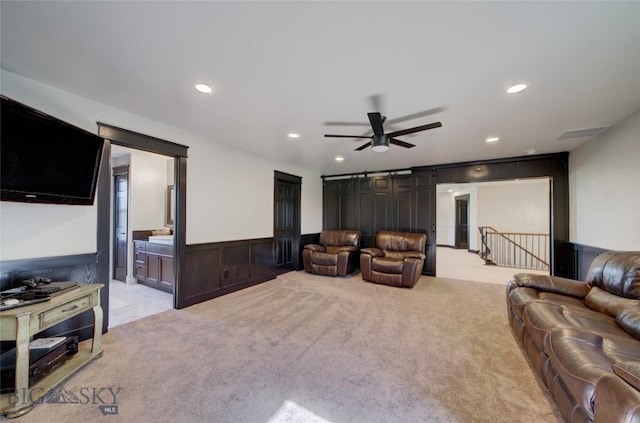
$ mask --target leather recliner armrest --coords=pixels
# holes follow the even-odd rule
[[[304,246],[304,249],[313,250],[311,251],[325,252],[326,250],[326,248],[324,246],[316,244],[308,244]]]
[[[404,253],[404,258],[412,258],[424,260],[426,257],[426,255],[417,251],[409,251]]]
[[[365,248],[361,250],[361,253],[370,255],[374,257],[383,257],[384,255],[384,251],[378,248]]]
[[[533,288],[541,291],[561,294],[575,297],[580,299],[584,299],[590,289],[590,285],[584,282],[570,279],[547,275],[543,275],[524,273],[519,273],[514,275],[513,281],[517,286]]]
[[[334,253],[349,252],[353,252],[358,251],[358,248],[354,246],[330,246],[332,247],[327,247],[327,252]]]

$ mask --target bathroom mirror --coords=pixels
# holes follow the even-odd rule
[[[174,222],[175,205],[174,194],[174,186],[169,184],[167,188],[166,207],[166,225],[173,228]]]

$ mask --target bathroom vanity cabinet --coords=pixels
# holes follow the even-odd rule
[[[175,279],[174,268],[173,245],[163,244],[140,240],[134,240],[134,250],[135,276],[139,283],[168,292],[173,293]]]

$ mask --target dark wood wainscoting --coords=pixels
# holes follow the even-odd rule
[[[273,238],[262,238],[258,239],[187,245],[181,265],[184,271],[180,285],[175,287],[181,291],[177,296],[178,300],[177,308],[182,308],[272,279],[276,277],[273,249]]]
[[[76,255],[6,261],[0,263],[1,272],[0,277],[0,290],[20,286],[20,281],[37,276],[47,277],[55,281],[74,281],[82,284],[103,283],[98,277],[96,254],[82,254]],[[93,312],[89,311],[60,323],[40,333],[39,336],[79,336],[81,340],[90,339],[93,335]],[[102,333],[107,332],[108,322],[109,299],[108,286],[101,290],[101,304],[104,314]]]
[[[560,242],[556,244],[556,257],[562,271],[561,273],[556,273],[557,276],[578,280],[585,280],[589,268],[593,260],[599,255],[610,250],[568,242]]]

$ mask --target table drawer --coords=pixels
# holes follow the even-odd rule
[[[90,309],[95,305],[93,300],[94,294],[90,292],[89,294],[53,308],[45,312],[40,315],[40,328],[44,328],[49,327],[74,315],[76,315],[86,310]]]

